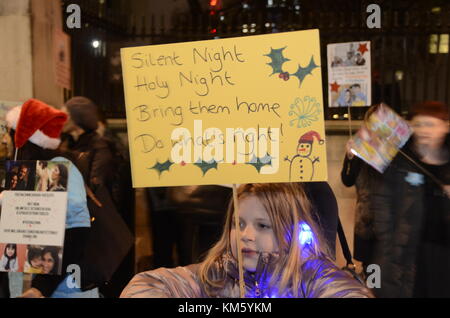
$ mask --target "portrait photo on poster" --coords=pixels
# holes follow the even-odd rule
[[[5,272],[23,272],[23,266],[25,258],[26,252],[26,245],[21,244],[9,243],[0,243],[0,254],[1,252],[0,261],[0,271]]]
[[[329,107],[359,107],[370,106],[372,102],[371,97],[371,52],[370,41],[362,41],[358,42],[336,43],[327,45],[328,84],[328,95]]]
[[[6,169],[6,190],[15,191],[33,191],[35,187],[36,161],[6,161],[5,165]]]
[[[29,245],[28,245],[27,244],[26,252],[26,256],[25,261],[23,265],[23,273],[40,274],[57,275],[61,273],[62,263],[62,253],[63,251],[62,247],[56,246]]]

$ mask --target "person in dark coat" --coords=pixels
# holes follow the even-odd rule
[[[381,176],[376,170],[352,153],[351,149],[355,147],[351,138],[346,145],[346,152],[341,173],[341,182],[347,187],[355,186],[356,190],[356,203],[354,233],[354,244],[353,257],[358,261],[362,262],[363,272],[366,273],[367,266],[372,263],[373,245],[374,240],[373,225],[373,214],[369,206],[369,198],[375,179]],[[365,122],[373,112],[377,109],[377,104],[367,110],[364,118]]]
[[[450,275],[448,270],[450,266],[450,190],[450,147],[448,106],[438,102],[425,102],[413,107],[411,122],[414,132],[412,137],[393,161],[377,184],[373,189],[370,200],[370,207],[374,216],[374,227],[375,241],[373,262],[381,267],[381,288],[374,291],[378,297],[450,297]]]
[[[130,215],[134,210],[134,193],[131,188],[131,175],[129,171],[125,171],[123,166],[118,159],[119,154],[111,141],[99,135],[97,131],[100,118],[97,105],[89,99],[81,96],[77,96],[72,98],[66,102],[65,107],[69,115],[69,121],[64,130],[66,134],[66,147],[75,154],[79,158],[77,162],[83,175],[85,181],[94,194],[101,186],[105,186],[111,196],[113,203],[122,217],[129,227],[131,231],[134,231],[134,215]],[[134,266],[134,254],[131,250],[120,265],[107,285],[100,286],[100,292],[107,298],[118,296],[122,288],[133,274]],[[116,180],[120,174],[121,180]]]
[[[102,184],[108,187],[111,183],[110,179],[113,174],[114,169],[113,156],[108,143],[95,131],[98,127],[98,110],[96,105],[92,101],[85,97],[78,96],[72,98],[66,102],[65,106],[70,118],[64,129],[64,133],[69,136],[69,140],[66,145],[70,150],[78,154],[79,157],[88,157],[84,160],[79,161],[84,162],[89,166],[82,168],[82,173],[88,185],[95,191],[96,186]]]

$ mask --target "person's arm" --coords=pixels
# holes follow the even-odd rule
[[[81,262],[83,253],[90,228],[73,228],[71,229],[66,229],[64,243],[63,260],[61,272],[61,275],[46,275],[40,274],[36,275],[32,281],[31,287],[37,290],[45,297],[50,297],[56,289],[60,283],[64,280],[67,275],[66,270],[68,265],[73,264],[80,264]]]
[[[89,183],[94,189],[96,185],[104,184],[104,185],[108,186],[108,181],[112,173],[114,168],[112,165],[113,161],[113,157],[110,149],[107,142],[98,137],[95,148],[90,169]]]
[[[143,272],[135,275],[122,292],[120,296],[122,298],[196,298],[201,297],[201,289],[195,274],[190,270],[189,267],[179,267],[171,269],[164,268]]]
[[[356,180],[360,172],[361,168],[364,163],[362,160],[355,156],[352,152],[352,148],[354,148],[354,143],[351,138],[346,144],[346,152],[342,170],[341,173],[341,179],[343,184],[348,187],[355,185]]]
[[[341,180],[344,185],[348,187],[355,185],[355,183],[361,169],[361,167],[363,163],[359,158],[355,157],[351,159],[349,159],[346,154],[344,161],[343,166],[341,173]]]

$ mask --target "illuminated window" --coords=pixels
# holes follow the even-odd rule
[[[432,34],[430,35],[429,48],[429,53],[434,54],[440,53],[444,53],[448,54],[449,50],[449,34]]]

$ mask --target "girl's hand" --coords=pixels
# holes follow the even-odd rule
[[[34,288],[30,288],[22,294],[19,298],[44,298],[44,297],[40,291],[38,289]]]
[[[352,147],[353,149],[355,145],[353,139],[352,139],[348,140],[348,141],[346,145],[346,154],[348,159],[352,160],[354,158],[354,154],[351,151]]]

